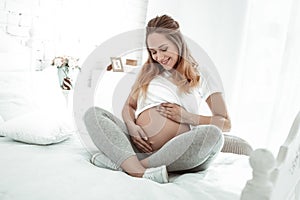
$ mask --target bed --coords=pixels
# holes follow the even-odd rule
[[[282,148],[276,164],[274,157],[265,149],[255,150],[250,159],[254,165],[253,178],[251,174],[252,170],[250,165],[248,156],[228,153],[221,153],[209,169],[205,172],[182,174],[184,175],[170,174],[170,183],[162,185],[145,179],[132,178],[124,173],[96,167],[89,163],[90,154],[83,146],[77,134],[72,135],[69,139],[61,143],[45,146],[17,142],[7,137],[0,138],[0,158],[1,162],[0,169],[0,199],[4,200],[67,199],[119,199],[123,198],[130,199],[201,199],[205,200],[210,199],[234,200],[267,199],[273,200],[278,199],[299,199],[299,131],[300,115],[292,126],[299,129],[292,129],[286,144]],[[288,144],[292,140],[295,144]]]
[[[296,117],[289,133],[282,133],[287,135],[287,139],[280,148],[279,153],[276,158],[266,149],[255,149],[250,156],[221,152],[208,170],[196,173],[176,174],[170,174],[170,184],[159,184],[146,179],[134,178],[122,172],[108,170],[94,166],[89,162],[93,150],[87,148],[87,144],[74,123],[73,116],[66,104],[65,97],[55,83],[57,77],[54,70],[38,72],[30,72],[10,67],[11,63],[2,63],[0,70],[0,136],[0,200],[40,200],[85,199],[89,200],[104,199],[162,199],[217,200],[300,200],[300,112]],[[14,56],[16,52],[4,52],[1,48],[2,56]]]

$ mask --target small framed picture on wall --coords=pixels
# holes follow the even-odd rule
[[[124,70],[121,58],[119,57],[111,57],[112,68],[114,72],[123,72]]]

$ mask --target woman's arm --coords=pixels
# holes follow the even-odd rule
[[[126,125],[132,123],[136,124],[135,123],[135,117],[134,113],[136,109],[137,105],[137,103],[131,96],[130,94],[126,101],[122,110],[122,117]]]
[[[168,103],[163,103],[157,110],[164,116],[170,119],[179,123],[184,123],[196,126],[197,125],[206,125],[211,124],[215,125],[221,129],[222,131],[226,132],[230,131],[231,127],[231,123],[227,110],[225,102],[221,94],[222,93],[214,93],[208,97],[206,101],[212,113],[212,116],[207,116],[199,115],[187,112],[184,108],[176,104]]]
[[[231,121],[227,111],[226,105],[223,97],[221,93],[213,93],[208,97],[206,101],[211,111],[212,115],[212,116],[192,115],[191,118],[191,122],[194,123],[196,122],[196,126],[197,125],[206,124],[211,124],[215,125],[221,129],[222,131],[226,132],[230,131],[231,127]],[[194,125],[195,125],[195,124],[191,124]]]
[[[143,151],[143,152],[148,153],[152,152],[152,150],[151,146],[147,142],[148,139],[146,135],[140,126],[136,125],[135,120],[135,113],[134,115],[137,106],[137,102],[129,95],[128,99],[126,101],[122,110],[122,117],[127,127],[129,133],[136,147]]]

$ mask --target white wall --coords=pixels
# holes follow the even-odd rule
[[[7,33],[16,37],[24,44],[31,37],[31,46],[34,48],[33,55],[36,59],[44,60],[48,65],[50,60],[57,56],[67,55],[79,57],[81,62],[98,46],[103,42],[118,34],[130,30],[144,27],[147,5],[148,0],[112,0],[108,1],[90,0],[4,0],[0,0],[0,28]]]

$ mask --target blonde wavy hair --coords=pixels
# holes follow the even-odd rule
[[[145,98],[150,81],[158,75],[164,72],[165,70],[159,63],[152,58],[147,41],[148,36],[152,33],[157,33],[162,34],[168,39],[175,44],[178,50],[178,60],[174,67],[175,70],[169,70],[172,75],[172,82],[179,87],[179,91],[187,93],[191,91],[190,90],[198,85],[200,81],[200,76],[196,68],[198,64],[192,56],[182,35],[179,29],[179,25],[177,21],[166,15],[162,15],[154,18],[149,21],[146,28],[146,45],[148,53],[148,58],[140,71],[134,84],[131,91],[131,96],[135,99],[137,99],[141,92]]]

